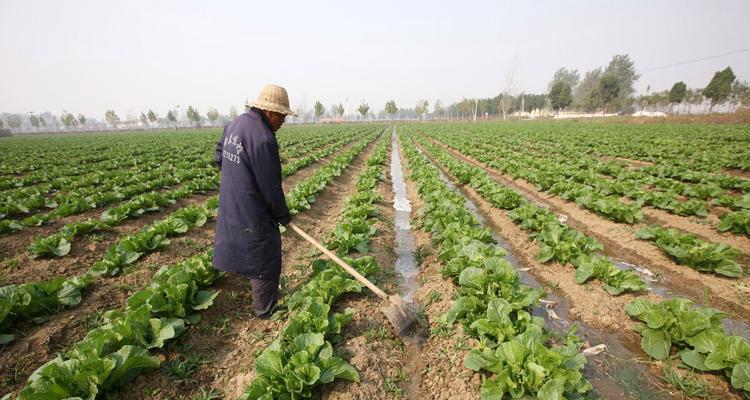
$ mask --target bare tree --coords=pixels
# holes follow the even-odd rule
[[[442,101],[438,99],[434,104],[433,107],[433,113],[439,117],[440,117],[440,114],[444,113],[444,107]]]
[[[208,110],[206,115],[209,120],[211,123],[211,125],[214,125],[216,120],[220,117],[219,113],[214,107],[210,107]]]
[[[503,120],[505,120],[506,116],[512,105],[513,97],[515,96],[517,89],[517,82],[516,73],[517,61],[514,57],[513,65],[506,75],[504,92],[502,93],[500,101],[500,108],[502,112]]]
[[[427,100],[425,99],[419,99],[415,107],[415,111],[420,121],[422,121],[423,115],[427,112],[429,104]]]
[[[116,129],[120,121],[119,115],[118,117],[114,110],[109,110],[105,112],[105,120],[112,126]]]

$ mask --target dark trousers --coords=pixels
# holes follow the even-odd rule
[[[256,316],[263,317],[269,317],[271,311],[275,305],[278,299],[279,274],[271,274],[275,276],[263,275],[250,279],[253,301],[252,306]]]

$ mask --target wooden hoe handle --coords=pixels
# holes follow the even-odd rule
[[[388,299],[387,294],[368,280],[357,271],[342,260],[332,252],[327,249],[297,226],[294,223],[290,222],[287,226],[307,241],[313,245],[324,254],[334,261],[358,281],[367,287],[382,299]]]

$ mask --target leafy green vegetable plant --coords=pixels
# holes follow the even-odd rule
[[[665,253],[681,264],[689,266],[701,272],[710,272],[733,278],[737,278],[743,276],[743,270],[736,261],[740,252],[725,244],[716,244],[704,241],[694,235],[681,232],[675,229],[656,226],[650,226],[637,232],[636,236],[641,239],[652,241]]]

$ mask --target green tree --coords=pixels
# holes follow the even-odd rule
[[[599,91],[604,108],[603,113],[606,113],[607,107],[608,106],[616,102],[619,97],[620,91],[619,81],[617,77],[613,75],[605,74],[599,82]]]
[[[556,83],[561,82],[566,83],[571,89],[571,91],[576,88],[580,81],[580,75],[578,70],[569,70],[563,67],[559,69],[554,73],[552,81],[549,82],[548,87],[548,91],[552,92],[552,89]]]
[[[423,116],[428,110],[429,102],[425,99],[419,99],[415,107],[415,111],[420,121],[422,120]]]
[[[74,125],[77,121],[74,115],[73,114],[66,111],[63,111],[60,117],[60,119],[63,124],[67,128],[68,128]]]
[[[105,112],[105,120],[112,126],[116,129],[120,121],[120,119],[117,115],[114,110],[109,110]]]
[[[728,67],[723,70],[716,72],[712,79],[703,91],[703,95],[711,100],[711,108],[716,104],[722,103],[728,99],[731,93],[733,84],[736,78],[736,77],[731,68]]]
[[[597,68],[586,73],[583,79],[576,89],[574,99],[574,104],[579,108],[589,111],[593,111],[599,108],[602,104],[599,89],[599,82],[602,76],[602,72],[601,68]]]
[[[608,75],[614,77],[618,84],[618,90],[616,98],[607,103],[613,106],[613,108],[621,109],[631,104],[633,99],[632,96],[635,92],[634,83],[638,80],[640,76],[636,71],[634,65],[634,61],[630,59],[628,54],[614,56],[605,70],[603,75]]]
[[[386,114],[388,114],[390,119],[392,119],[394,114],[398,111],[398,109],[394,100],[390,100],[385,103],[385,110]]]
[[[551,105],[554,110],[558,111],[567,107],[573,102],[572,91],[571,86],[567,82],[563,81],[557,81],[552,87],[549,93],[549,97]]]
[[[317,119],[318,119],[325,114],[325,108],[321,102],[317,100],[314,106],[314,114],[316,118]]]
[[[1,130],[4,126],[4,123],[2,119],[0,119],[0,128]]]
[[[530,111],[538,109],[542,109],[545,107],[547,100],[547,96],[543,94],[524,94],[525,104],[525,108]],[[572,95],[570,95],[570,100],[572,104]]]
[[[143,126],[147,126],[149,125],[149,121],[148,117],[145,113],[141,112],[139,118]]]
[[[214,124],[217,119],[218,121],[219,116],[220,116],[218,111],[213,107],[210,107],[206,115],[209,120],[210,120],[212,125]]]
[[[745,105],[750,104],[750,84],[746,81],[736,80],[732,87],[732,92],[731,97],[732,101]]]
[[[39,121],[42,127],[46,127],[47,126],[47,122],[43,116],[40,116],[39,119]]]
[[[345,111],[345,110],[342,104],[340,103],[334,107],[333,110],[335,114],[339,117],[341,117],[344,115]]]
[[[87,118],[81,113],[79,113],[77,118],[78,120],[81,125],[85,125]]]
[[[150,109],[147,114],[148,121],[151,123],[155,123],[157,120],[158,119],[156,114]]]
[[[176,123],[177,119],[177,118],[175,114],[177,113],[171,110],[170,110],[167,115],[167,120],[172,124]]]
[[[363,100],[361,104],[358,106],[357,110],[361,115],[362,119],[365,119],[370,109],[369,105]]]
[[[236,107],[235,106],[231,106],[229,110],[229,115],[230,119],[234,120],[238,115],[238,112]]]
[[[685,98],[687,94],[687,87],[683,80],[675,83],[672,87],[669,92],[668,97],[670,103],[681,103]]]
[[[194,126],[200,126],[201,118],[200,114],[199,113],[196,109],[191,106],[190,105],[187,111],[187,117],[191,122]]]
[[[32,114],[29,119],[31,124],[34,128],[39,128],[40,124],[40,120],[37,116]],[[2,128],[2,126],[0,123],[0,128]]]

